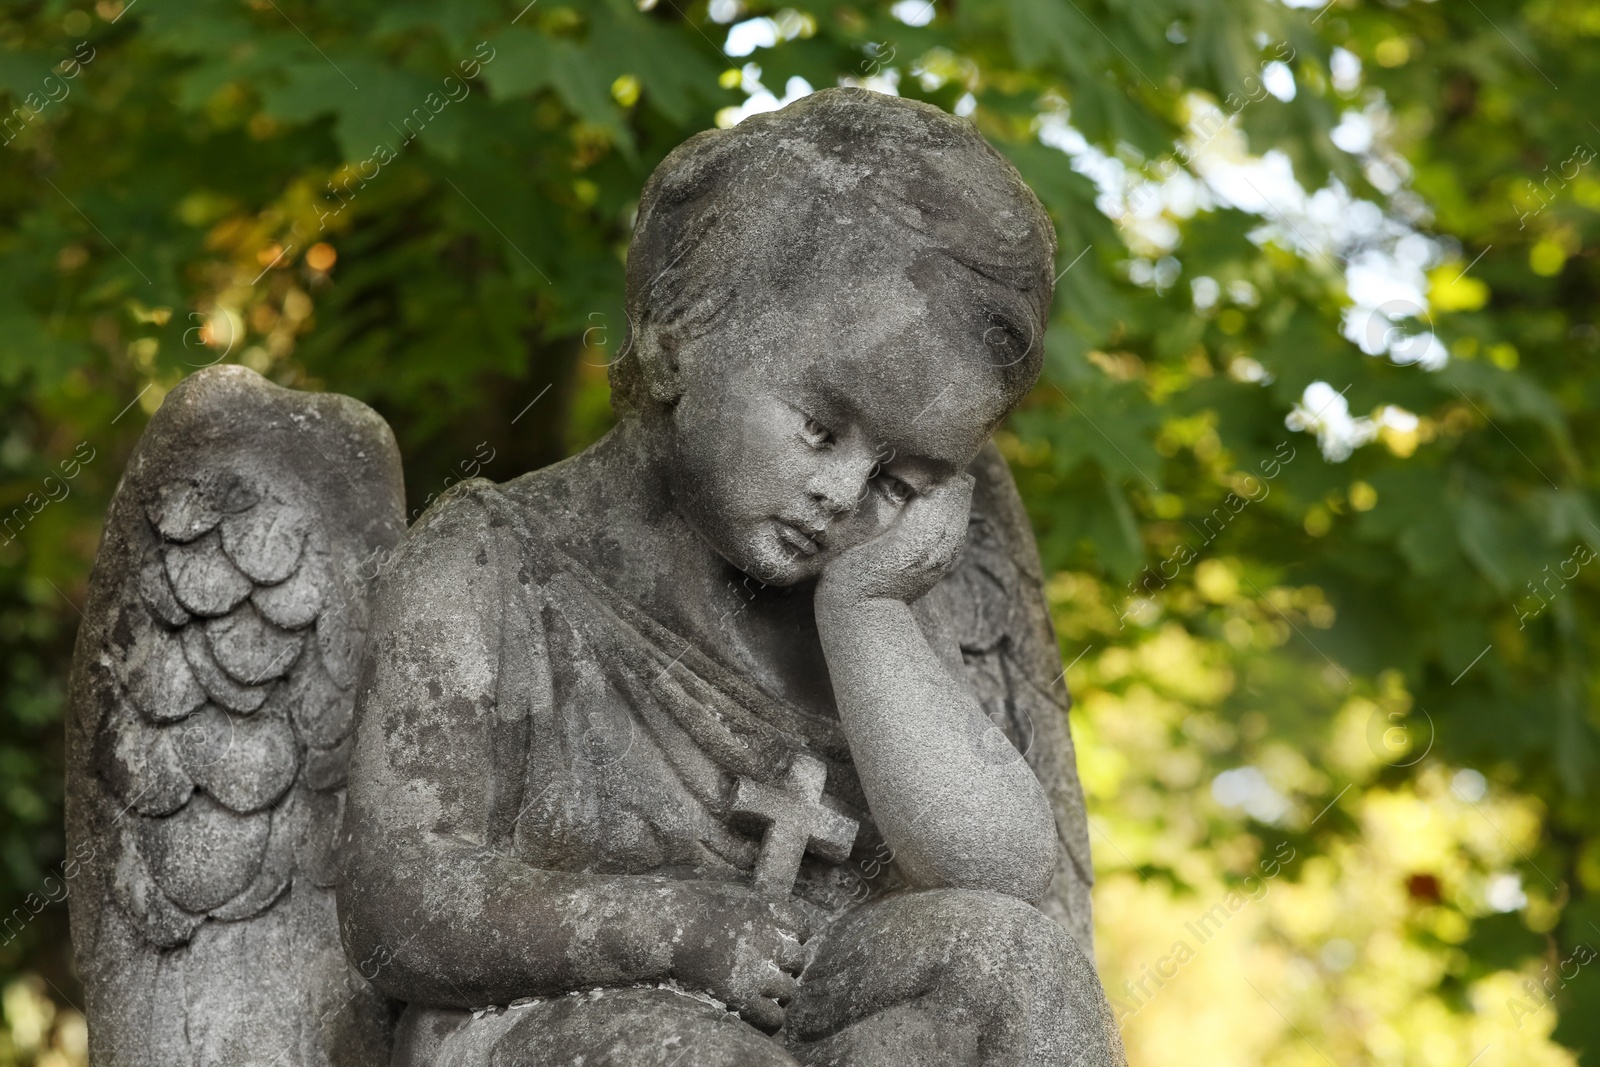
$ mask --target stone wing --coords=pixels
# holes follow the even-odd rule
[[[387,1062],[388,1008],[344,959],[332,897],[358,666],[366,631],[368,582],[405,529],[400,461],[389,428],[377,414],[348,397],[283,390],[242,367],[218,366],[194,374],[172,391],[140,440],[111,505],[75,653],[68,730],[68,847],[76,878],[70,900],[75,951],[86,986],[92,1054],[96,1065],[245,1063],[373,1065]]]
[[[956,628],[969,683],[987,714],[1016,750],[1022,752],[1050,797],[1061,843],[1056,875],[1041,908],[1068,929],[1093,960],[1090,890],[1093,880],[1086,813],[1067,716],[1069,704],[1061,658],[1042,587],[1043,577],[1036,543],[1006,462],[991,442],[968,470],[976,479],[966,547],[956,567],[943,583],[954,609]],[[995,759],[1013,759],[1016,754],[994,737]]]

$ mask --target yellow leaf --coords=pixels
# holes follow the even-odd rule
[[[1466,275],[1455,263],[1440,266],[1430,273],[1428,298],[1430,306],[1438,312],[1471,311],[1481,309],[1487,302],[1490,291],[1484,282]]]
[[[1534,245],[1529,254],[1530,267],[1536,274],[1547,277],[1554,276],[1561,271],[1567,258],[1567,252],[1556,242],[1547,238]]]
[[[632,107],[638,100],[642,88],[637,77],[631,74],[624,74],[615,79],[611,87],[612,96],[624,108]]]
[[[1410,49],[1407,41],[1400,37],[1391,37],[1379,42],[1374,51],[1374,55],[1378,63],[1385,67],[1397,67],[1405,63],[1410,56]]]

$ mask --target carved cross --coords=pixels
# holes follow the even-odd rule
[[[848,859],[858,828],[858,822],[821,805],[820,801],[827,775],[826,763],[807,753],[796,753],[782,785],[776,788],[744,777],[738,778],[731,808],[732,813],[755,816],[769,823],[755,870],[754,885],[758,893],[770,899],[789,899],[803,855],[808,850],[838,863]]]

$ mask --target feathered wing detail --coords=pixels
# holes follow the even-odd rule
[[[340,943],[333,894],[357,666],[366,631],[366,583],[405,529],[400,461],[387,424],[349,397],[283,390],[243,367],[218,367],[196,373],[173,390],[144,433],[111,505],[75,654],[68,728],[68,818],[74,946],[87,991],[91,1049],[96,1067],[172,1067],[229,1063],[307,1067],[360,1067],[387,1063],[391,1009],[347,963]]]
[[[956,628],[968,679],[985,711],[1017,750],[1022,752],[1050,797],[1062,846],[1055,878],[1041,908],[1072,932],[1089,957],[1093,958],[1090,892],[1093,880],[1086,813],[1067,716],[1069,703],[1060,653],[1044,595],[1041,563],[1028,520],[1005,460],[991,442],[968,470],[976,479],[967,542],[957,566],[945,582],[955,614]],[[995,759],[1015,759],[1015,752],[1001,745]]]

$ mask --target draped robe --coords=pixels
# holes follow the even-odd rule
[[[757,686],[623,597],[559,545],[517,483],[498,488],[480,480],[455,491],[413,530],[403,554],[428,557],[453,582],[407,583],[407,566],[388,578],[393,616],[436,616],[439,595],[454,597],[467,624],[430,635],[464,671],[487,673],[495,707],[489,738],[493,770],[488,780],[461,785],[486,791],[485,845],[534,867],[558,871],[749,882],[763,830],[729,811],[734,785],[741,776],[776,786],[799,752],[821,759],[828,769],[822,804],[859,822],[853,853],[843,864],[806,854],[792,893],[824,930],[783,1032],[769,1040],[706,996],[667,984],[579,991],[467,1011],[413,1004],[402,1017],[395,1062],[401,1065],[595,1063],[679,1065],[803,1063],[863,1067],[917,1050],[938,1062],[1004,1065],[1069,1062],[1068,1050],[1086,1064],[1122,1062],[1092,963],[1062,925],[1027,904],[991,893],[910,890],[873,822],[838,718],[796,706]],[[401,642],[377,628],[369,646],[368,677],[409,670]],[[393,725],[384,727],[390,760],[398,765],[422,750]],[[362,724],[389,711],[368,687],[363,690]],[[419,676],[411,684],[448,703],[452,695]],[[1006,1034],[996,1017],[1032,1016]]]

